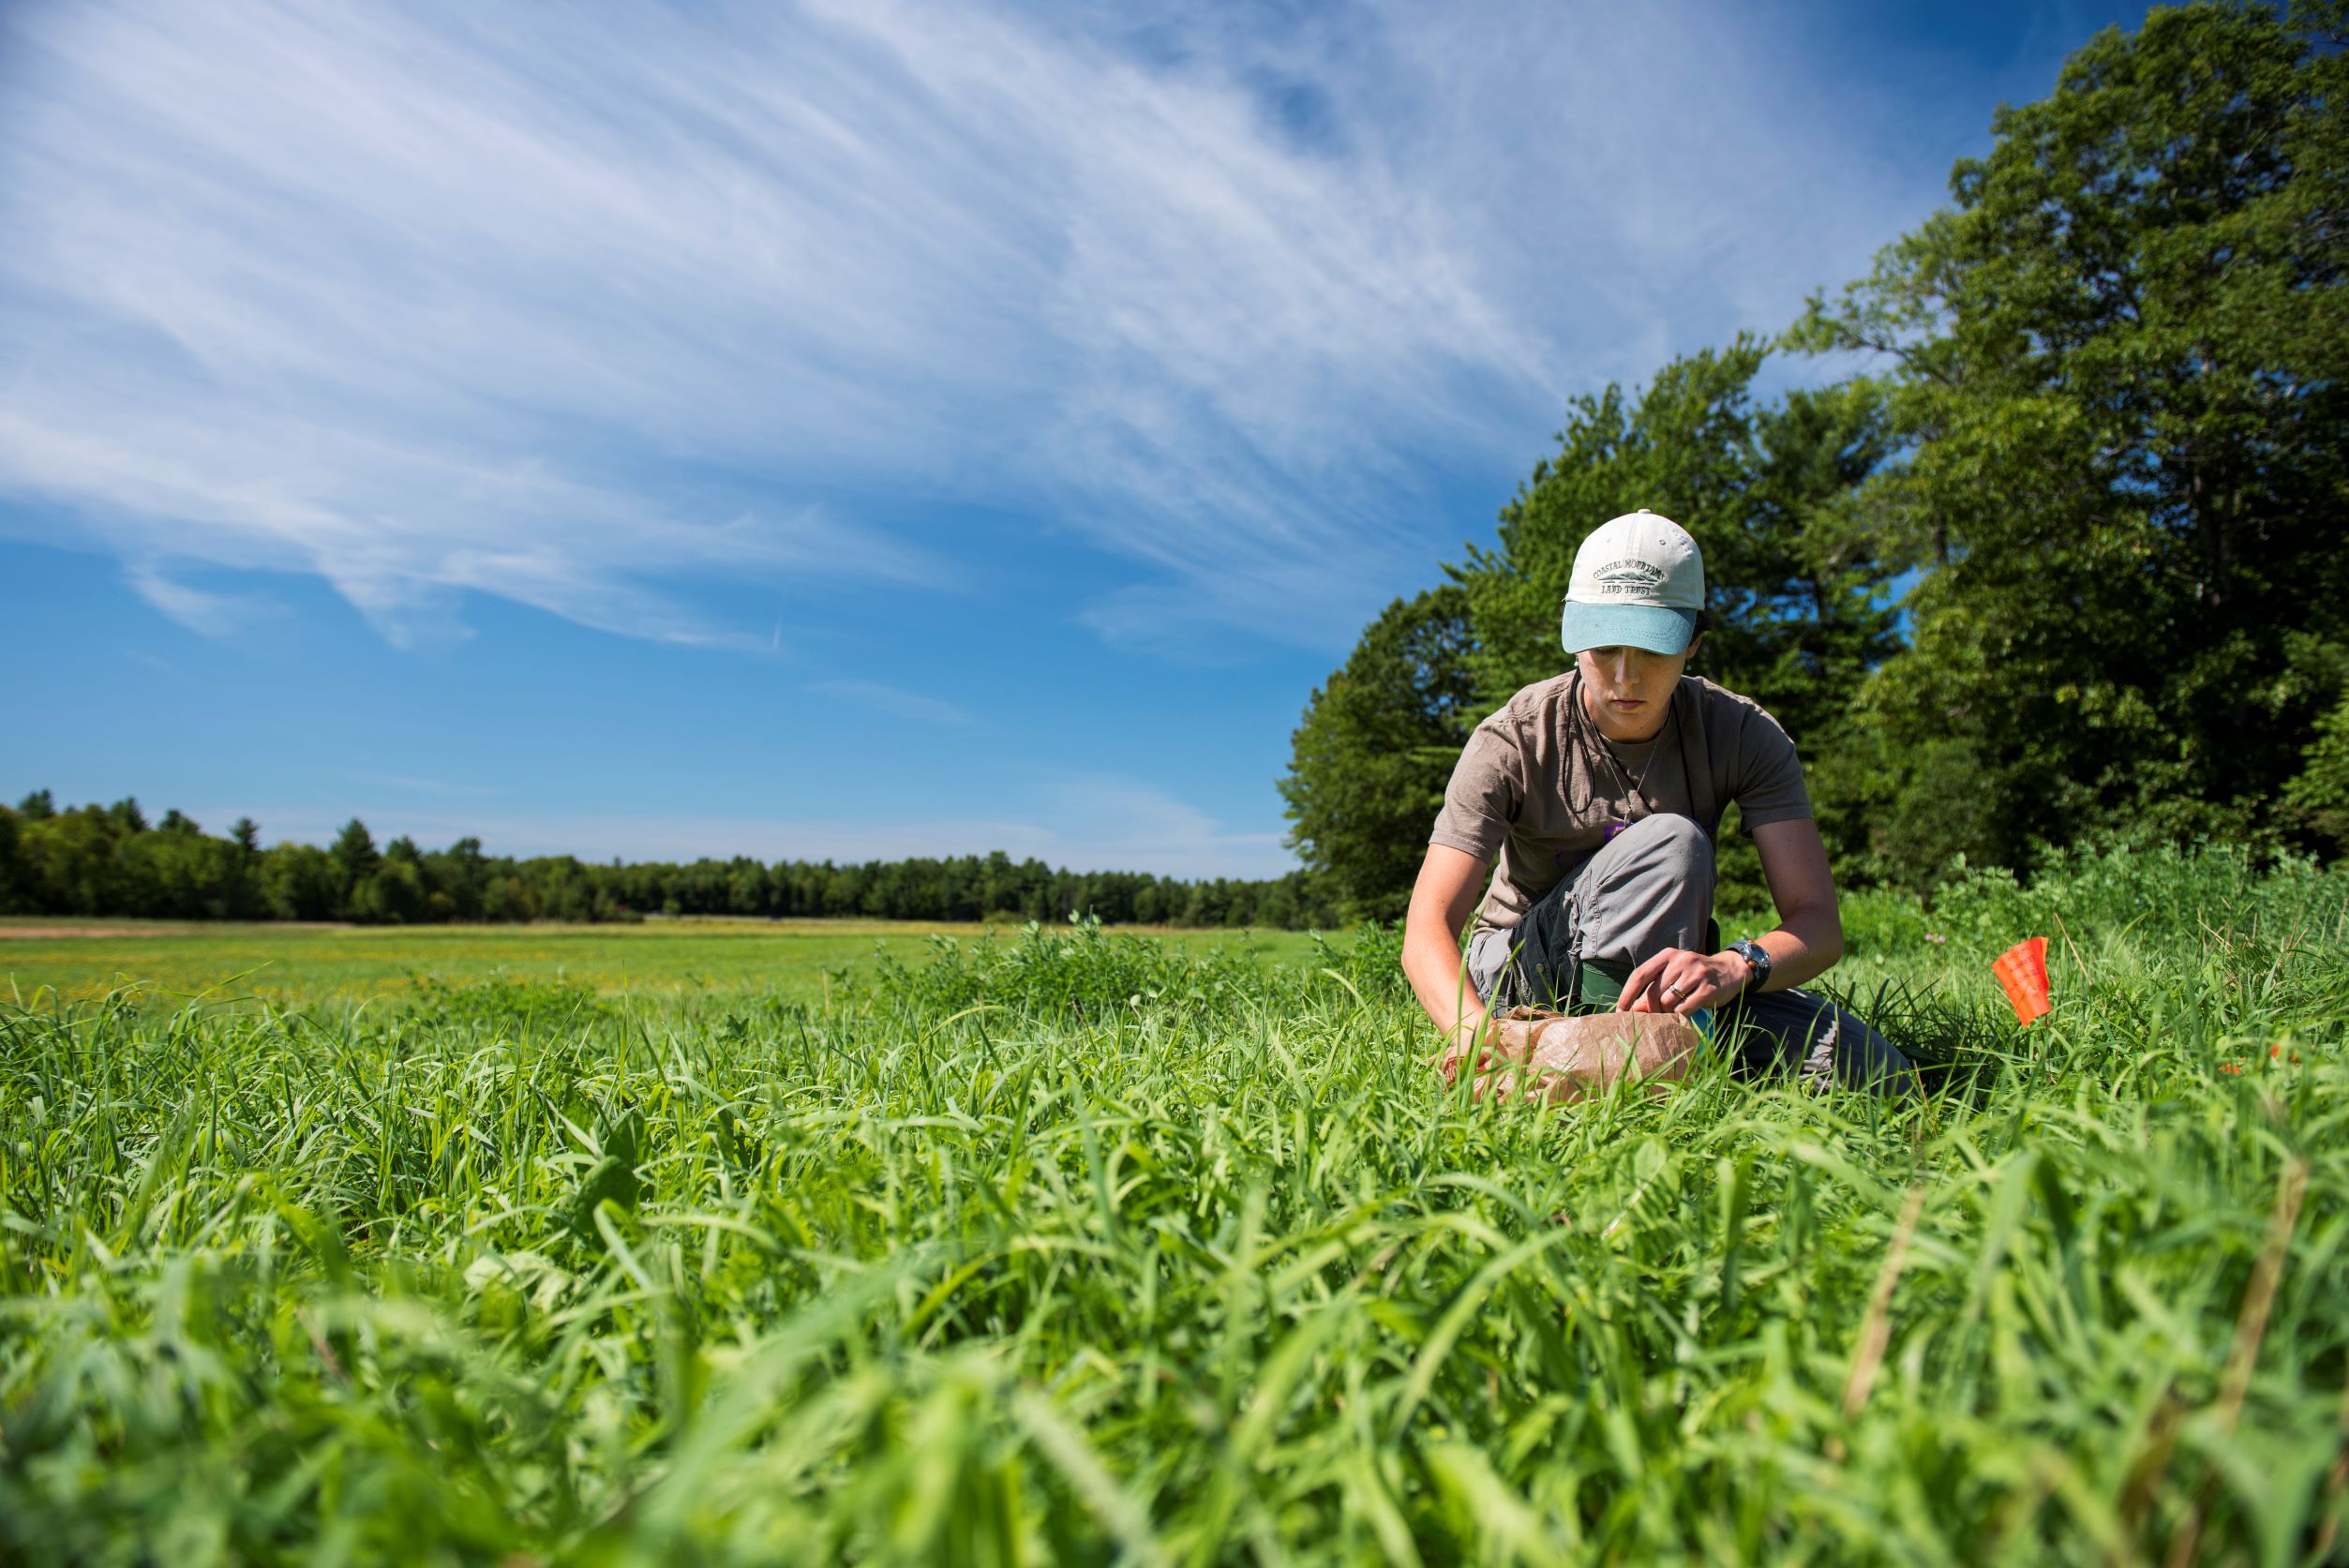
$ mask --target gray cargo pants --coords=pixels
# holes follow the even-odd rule
[[[1622,974],[1667,947],[1707,951],[1715,879],[1712,843],[1692,818],[1659,813],[1622,830],[1532,907],[1514,929],[1479,933],[1467,952],[1469,979],[1488,1004],[1561,1006],[1580,995],[1575,979],[1594,964]],[[1715,1038],[1731,1051],[1732,1067],[1743,1075],[1793,1069],[1807,1082],[1837,1081],[1895,1094],[1914,1088],[1913,1068],[1905,1054],[1853,1012],[1814,993],[1790,989],[1748,995],[1728,1006],[1716,1020]]]

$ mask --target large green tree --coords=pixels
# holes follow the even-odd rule
[[[25,896],[19,846],[19,814],[15,812],[0,804],[0,912],[16,910]]]
[[[1906,558],[1884,550],[1880,532],[1856,505],[1855,489],[1889,452],[1880,396],[1864,383],[1796,393],[1757,407],[1750,392],[1765,351],[1743,336],[1727,347],[1673,360],[1634,396],[1614,386],[1572,403],[1558,445],[1502,511],[1494,547],[1470,549],[1467,562],[1451,573],[1468,593],[1481,700],[1495,706],[1522,685],[1556,675],[1567,662],[1558,643],[1558,617],[1580,540],[1607,518],[1644,507],[1670,516],[1693,533],[1704,552],[1712,628],[1693,667],[1765,704],[1798,739],[1817,744],[1837,724],[1858,679],[1897,646],[1884,589]]]
[[[1860,485],[1892,450],[1881,392],[1866,382],[1795,392],[1758,404],[1751,386],[1765,359],[1761,344],[1743,336],[1726,347],[1676,359],[1633,395],[1616,385],[1573,401],[1557,444],[1502,512],[1495,544],[1451,571],[1468,595],[1481,704],[1490,709],[1522,685],[1556,675],[1568,662],[1558,643],[1558,617],[1580,540],[1607,518],[1646,506],[1686,526],[1704,552],[1713,625],[1691,668],[1762,703],[1788,728],[1809,763],[1823,828],[1840,861],[1862,836],[1847,804],[1858,791],[1846,781],[1857,748],[1846,736],[1848,705],[1863,676],[1899,646],[1888,585],[1912,557],[1863,503]],[[1758,862],[1743,838],[1732,834],[1722,841],[1724,900],[1737,903],[1761,900]]]
[[[1372,622],[1343,666],[1313,694],[1293,740],[1293,766],[1279,784],[1294,826],[1290,839],[1314,880],[1349,916],[1391,920],[1402,913],[1454,761],[1475,716],[1468,596],[1459,586],[1447,584],[1407,600],[1397,599]]]
[[[2341,4],[2294,9],[2213,4],[2153,11],[2134,36],[2107,30],[2072,56],[2047,99],[1998,112],[1991,154],[1956,166],[1952,206],[1883,252],[1870,276],[1811,309],[1791,336],[1803,348],[1878,353],[1888,411],[1903,450],[1863,497],[1890,551],[1911,550],[1931,567],[1909,598],[1910,645],[1874,677],[1862,703],[1878,773],[1864,791],[1877,847],[1896,867],[1963,848],[2012,860],[2090,829],[2274,838],[2314,816],[2278,809],[2290,779],[2331,754],[2310,749],[2314,721],[2336,701],[2349,555],[2342,546],[2349,356],[2349,97]]]
[[[1494,545],[1471,548],[1448,587],[1388,606],[1308,709],[1282,786],[1297,826],[1292,840],[1316,875],[1351,911],[1384,918],[1401,912],[1450,769],[1471,724],[1523,685],[1557,675],[1569,662],[1558,644],[1558,617],[1579,541],[1607,518],[1646,506],[1684,524],[1705,550],[1713,626],[1695,668],[1768,706],[1815,760],[1853,751],[1842,739],[1850,695],[1864,675],[1898,645],[1886,584],[1908,561],[1862,501],[1860,485],[1890,452],[1882,394],[1870,382],[1798,392],[1758,406],[1750,389],[1767,351],[1743,336],[1726,347],[1676,359],[1634,394],[1616,384],[1571,402],[1557,443],[1502,511]],[[1729,900],[1759,899],[1758,863],[1741,839],[1727,840],[1722,873]],[[1831,825],[1849,788],[1821,792],[1822,817]]]
[[[1617,385],[1572,400],[1554,453],[1536,462],[1530,477],[1502,509],[1494,546],[1469,546],[1467,562],[1451,573],[1465,591],[1475,641],[1474,663],[1480,701],[1489,709],[1521,686],[1558,673],[1565,662],[1558,642],[1558,621],[1576,547],[1590,530],[1612,516],[1646,507],[1675,518],[1698,537],[1717,579],[1720,549],[1737,529],[1753,467],[1754,433],[1749,385],[1766,351],[1757,340],[1742,336],[1723,351],[1708,351],[1669,363],[1635,396]]]

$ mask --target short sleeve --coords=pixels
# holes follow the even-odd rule
[[[1472,733],[1447,784],[1444,799],[1429,842],[1460,850],[1482,861],[1489,861],[1497,855],[1519,812],[1523,800],[1525,768],[1521,748],[1493,719],[1488,719]]]
[[[1775,822],[1810,819],[1813,814],[1797,750],[1784,729],[1765,712],[1758,709],[1745,712],[1739,731],[1735,780],[1729,798],[1739,805],[1742,829],[1749,835],[1755,828]]]

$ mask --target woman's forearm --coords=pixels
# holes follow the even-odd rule
[[[1830,969],[1842,957],[1843,940],[1839,916],[1833,906],[1801,908],[1783,914],[1779,926],[1755,939],[1773,960],[1765,990],[1776,991],[1801,986]]]
[[[1459,936],[1472,916],[1488,872],[1487,864],[1449,845],[1431,844],[1424,860],[1406,914],[1401,965],[1418,1001],[1445,1041],[1447,1062],[1457,1058],[1452,1054],[1473,1046],[1486,1021],[1486,1008],[1466,977]]]
[[[1401,964],[1417,998],[1438,1031],[1448,1040],[1470,1038],[1484,1023],[1487,1010],[1468,978],[1458,940],[1434,921],[1411,920],[1407,923]]]

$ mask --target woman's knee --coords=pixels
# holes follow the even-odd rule
[[[1692,818],[1677,813],[1657,813],[1634,822],[1618,832],[1610,844],[1636,848],[1653,846],[1683,854],[1700,852],[1706,860],[1711,860],[1711,844],[1701,827]]]
[[[1588,874],[1597,886],[1619,886],[1658,879],[1668,884],[1698,889],[1709,895],[1715,880],[1713,843],[1699,825],[1688,816],[1667,813],[1647,816],[1617,831],[1593,859]]]

